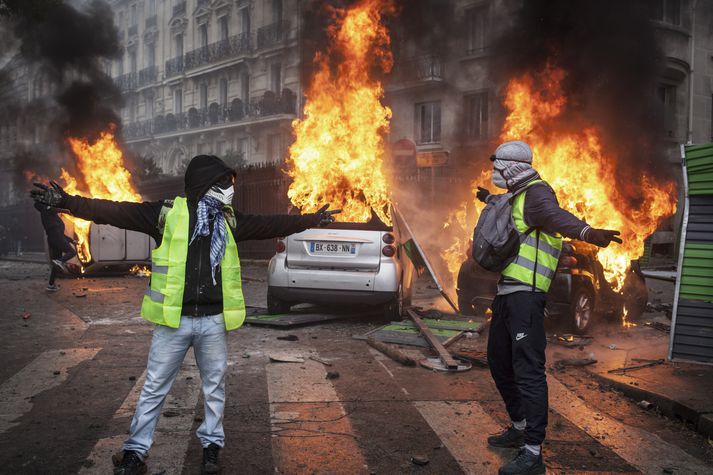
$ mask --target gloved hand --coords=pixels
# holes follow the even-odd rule
[[[478,191],[476,195],[477,199],[484,203],[487,203],[487,199],[491,194],[489,190],[481,187],[478,187]]]
[[[33,183],[33,185],[40,189],[33,189],[30,193],[31,198],[40,203],[52,207],[60,208],[64,207],[69,196],[60,185],[53,181],[49,181],[49,186],[39,183]]]
[[[585,235],[585,241],[600,247],[607,247],[612,241],[621,244],[622,240],[616,236],[620,235],[620,231],[599,229],[593,228],[589,228]]]
[[[330,204],[326,204],[315,213],[313,214],[314,218],[314,226],[324,227],[334,222],[335,220],[334,215],[341,213],[341,210],[328,210]]]

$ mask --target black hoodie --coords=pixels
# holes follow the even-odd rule
[[[100,224],[107,224],[148,234],[160,245],[162,238],[158,225],[158,220],[164,201],[136,203],[121,202],[70,196],[65,206],[73,215]],[[192,316],[214,315],[222,312],[222,293],[220,267],[216,270],[216,285],[213,284],[210,266],[210,236],[199,237],[189,246],[186,267],[186,282],[183,299],[183,315]],[[319,219],[315,214],[297,215],[272,215],[264,216],[236,213],[236,228],[230,228],[236,241],[263,239],[281,237],[300,232],[319,223]],[[193,158],[186,169],[185,188],[189,211],[189,238],[192,234],[196,223],[196,206],[198,201],[212,185],[228,173],[236,173],[216,156],[199,155]]]

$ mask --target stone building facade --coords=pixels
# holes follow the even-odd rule
[[[110,66],[112,75],[124,94],[125,105],[121,112],[125,144],[137,153],[153,159],[165,174],[173,175],[181,173],[190,157],[204,152],[225,157],[233,165],[283,161],[291,135],[291,123],[300,107],[299,48],[300,13],[298,0],[114,0],[111,4],[124,49],[123,55]]]

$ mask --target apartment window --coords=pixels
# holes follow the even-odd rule
[[[480,92],[465,97],[467,136],[471,139],[478,140],[487,138],[488,134],[488,96],[487,92]]]
[[[229,31],[228,16],[226,15],[219,18],[220,34],[220,39],[223,41],[227,40],[229,36]]]
[[[283,9],[282,0],[273,0],[272,2],[273,22],[276,23],[282,22],[283,14]]]
[[[182,112],[183,108],[183,94],[182,89],[176,89],[174,92],[174,113],[178,114]]]
[[[199,95],[200,107],[203,109],[207,109],[208,101],[208,88],[207,84],[204,83],[200,85]]]
[[[156,10],[156,0],[149,0],[148,3],[148,16],[151,16],[156,15],[157,11]]]
[[[131,26],[134,26],[138,24],[138,19],[137,6],[138,5],[134,4],[130,6],[130,14]]]
[[[237,148],[238,152],[242,158],[246,161],[248,161],[249,143],[249,139],[247,138],[240,138],[237,142]]]
[[[485,6],[480,6],[467,9],[466,12],[466,49],[468,54],[472,54],[477,53],[485,49],[486,41],[487,7]]]
[[[137,69],[137,55],[135,51],[130,52],[130,69],[131,73],[136,73]]]
[[[267,139],[267,160],[271,162],[281,162],[283,159],[282,141],[282,137],[279,133],[277,134],[268,134]]]
[[[207,24],[204,24],[199,27],[200,47],[204,47],[208,45],[208,28]]]
[[[440,101],[435,101],[416,104],[415,110],[416,136],[419,144],[439,143],[441,139],[441,105]]]
[[[153,119],[155,115],[155,102],[153,99],[153,97],[150,92],[148,93],[147,93],[145,97],[146,109],[146,114],[148,118]]]
[[[281,64],[272,64],[271,67],[271,90],[277,95],[279,95],[281,90]]]
[[[220,81],[219,91],[220,97],[220,103],[222,106],[227,107],[228,103],[228,80],[224,78],[223,77]]]
[[[156,45],[153,43],[147,45],[147,57],[148,67],[154,67],[156,64]]]
[[[241,99],[243,103],[247,105],[249,101],[250,95],[250,86],[249,75],[247,71],[243,71],[241,74]]]
[[[122,30],[124,27],[125,26],[124,21],[124,12],[122,11],[121,10],[118,14],[117,22],[119,30]]]
[[[249,35],[251,27],[250,21],[250,17],[249,8],[242,8],[240,11],[240,17],[241,33],[245,35]]]
[[[681,24],[681,0],[653,0],[651,4],[652,12],[652,19],[666,23],[677,25]]]
[[[175,57],[179,57],[183,55],[183,34],[179,34],[175,36]]]
[[[662,111],[664,131],[667,137],[676,137],[676,86],[664,84],[658,87],[657,91],[659,100],[662,107]]]
[[[124,65],[123,56],[116,60],[116,69],[117,73],[116,76],[122,76],[124,73]]]

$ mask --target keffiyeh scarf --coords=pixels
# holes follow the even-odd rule
[[[205,196],[199,200],[197,208],[197,221],[189,245],[193,242],[196,237],[201,236],[205,237],[211,234],[210,227],[210,223],[213,222],[213,231],[211,236],[210,249],[210,262],[212,274],[213,284],[216,285],[215,274],[217,268],[220,264],[224,256],[227,242],[227,228],[225,218],[222,211],[224,204],[214,198],[209,196]]]

